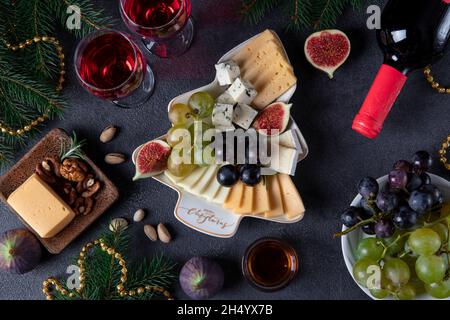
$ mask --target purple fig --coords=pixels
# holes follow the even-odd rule
[[[221,290],[224,280],[224,274],[220,265],[211,259],[203,257],[192,257],[182,268],[179,277],[180,284],[184,292],[192,299],[207,299],[211,297]]]
[[[0,270],[3,270],[12,273],[22,274],[30,271],[36,267],[39,263],[41,258],[42,252],[41,246],[35,236],[29,231],[26,229],[22,228],[20,229],[15,229],[7,231],[0,236]]]

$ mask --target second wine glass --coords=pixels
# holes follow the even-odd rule
[[[122,18],[124,22],[130,30],[138,34],[142,37],[145,47],[150,51],[160,57],[164,58],[168,58],[181,55],[190,47],[194,34],[194,28],[193,21],[190,15],[191,11],[191,4],[190,0],[120,0],[120,10]]]

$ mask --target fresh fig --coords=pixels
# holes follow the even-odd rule
[[[339,30],[324,30],[312,34],[306,40],[304,49],[307,60],[316,68],[323,71],[328,74],[329,78],[332,79],[334,73],[346,60],[350,54],[351,46],[350,42],[346,34]]]
[[[167,161],[171,153],[171,149],[169,145],[165,142],[161,140],[154,140],[147,143],[140,148],[136,157],[136,173],[133,179],[134,180],[151,177],[160,173],[167,168]]]
[[[184,292],[192,299],[207,299],[211,297],[221,290],[224,282],[224,271],[218,263],[211,259],[203,257],[194,257],[187,261],[186,263],[182,268],[179,276],[180,284]]]
[[[290,109],[293,104],[287,104],[280,102],[275,102],[263,109],[258,115],[253,124],[253,128],[254,128],[261,134],[270,136],[274,136],[282,133],[285,131],[289,121],[290,115]]]
[[[12,273],[23,274],[32,270],[39,264],[42,254],[42,250],[39,242],[35,236],[29,231],[26,229],[22,228],[20,229],[15,229],[4,232],[0,237],[0,269]]]

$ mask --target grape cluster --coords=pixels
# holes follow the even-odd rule
[[[381,186],[371,177],[363,178],[358,184],[358,191],[362,197],[359,207],[348,207],[341,215],[342,222],[348,229],[339,235],[348,233],[359,228],[365,233],[376,237],[366,237],[359,242],[356,252],[357,261],[353,268],[354,279],[362,286],[368,288],[373,296],[380,299],[390,296],[403,300],[414,299],[420,292],[426,292],[436,298],[450,298],[450,248],[449,237],[450,215],[450,204],[444,204],[442,192],[431,181],[430,177],[426,172],[432,164],[432,158],[427,151],[418,151],[413,156],[411,161],[399,160],[394,165],[388,176],[388,182]],[[375,275],[379,269],[379,277]],[[372,280],[378,278],[378,283]]]

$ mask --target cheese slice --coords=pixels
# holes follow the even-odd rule
[[[232,188],[220,186],[220,187],[216,194],[212,200],[213,202],[218,204],[223,205],[227,198]]]
[[[239,52],[231,59],[239,64],[241,64],[251,56],[257,52],[259,48],[263,46],[266,42],[273,41],[277,43],[279,43],[278,37],[276,37],[273,31],[267,29],[263,32],[259,34],[256,38],[251,41]]]
[[[42,238],[50,238],[55,236],[67,226],[74,218],[75,214],[68,204],[65,203],[52,188],[43,181],[37,174],[33,174],[7,198],[7,202],[32,229]]]
[[[265,183],[261,182],[255,186],[254,196],[253,213],[253,214],[258,215],[270,210],[269,194],[268,193]]]
[[[255,107],[260,110],[275,100],[295,84],[297,80],[292,67],[277,36],[271,30],[266,30],[250,42],[233,57],[233,60],[238,63],[241,69],[241,75],[243,79],[252,83],[255,87],[258,93],[252,104]]]
[[[176,184],[187,177],[188,176],[178,177],[172,174],[169,170],[165,170],[164,173],[164,174],[172,183]]]
[[[286,61],[286,58],[283,50],[277,42],[273,40],[268,40],[270,41],[265,42],[261,47],[251,54],[240,64],[240,68],[242,68],[243,72],[256,67],[260,68],[264,66],[267,67],[271,60]]]
[[[200,180],[205,173],[208,168],[209,167],[198,167],[189,175],[184,179],[178,182],[178,185],[185,189],[187,191],[195,186]]]
[[[252,103],[255,106],[259,109],[261,109],[273,102],[295,84],[298,81],[292,71],[280,69],[279,74],[275,77],[269,80],[262,89],[258,90],[258,94]]]
[[[280,186],[277,178],[277,174],[272,176],[267,176],[266,180],[269,197],[270,206],[270,210],[264,212],[265,217],[270,218],[280,216],[284,214],[283,202],[281,192]]]
[[[283,133],[278,136],[279,142],[279,144],[285,147],[295,149],[301,154],[302,150],[300,142],[298,137],[296,133],[293,129],[289,129]]]
[[[253,209],[254,201],[254,187],[248,186],[245,185],[243,191],[239,206],[233,210],[235,213],[242,214],[251,214]]]
[[[271,155],[271,159],[270,168],[280,173],[285,173],[290,175],[294,175],[296,170],[297,164],[298,154],[298,150],[285,147],[281,145],[278,145],[278,150],[274,151]]]
[[[221,187],[220,183],[217,180],[217,173],[219,169],[219,166],[216,166],[216,169],[213,177],[208,184],[205,189],[201,196],[205,198],[209,201],[213,201],[214,198],[218,192]]]
[[[302,199],[290,176],[285,174],[278,174],[277,176],[283,200],[284,210],[287,215],[289,219],[293,219],[299,216],[304,214],[305,208]]]
[[[206,188],[212,179],[216,179],[217,169],[218,165],[212,165],[208,167],[206,171],[197,183],[193,187],[188,189],[189,192],[195,195],[199,196],[203,194]]]
[[[232,186],[230,191],[224,203],[223,202],[223,207],[226,209],[234,210],[234,209],[239,207],[241,202],[241,199],[243,195],[244,188],[244,184],[240,181],[239,181],[233,186]]]

